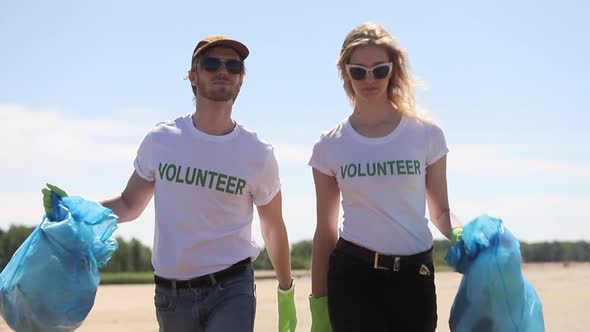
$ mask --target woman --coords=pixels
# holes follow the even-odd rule
[[[446,179],[446,155],[448,151],[442,129],[417,113],[406,55],[388,31],[381,25],[365,23],[352,30],[343,43],[338,64],[345,90],[354,108],[352,114],[332,130],[324,133],[315,145],[309,165],[313,168],[317,205],[317,226],[313,241],[311,306],[314,331],[330,330],[330,323],[334,331],[434,331],[437,323],[436,300],[432,254],[433,238],[424,214],[427,201],[431,222],[447,237],[457,241],[462,229],[449,210]],[[338,236],[338,219],[341,194],[343,211],[343,223]]]

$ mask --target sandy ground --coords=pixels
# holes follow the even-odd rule
[[[587,312],[590,302],[590,264],[570,264],[567,268],[560,264],[525,265],[524,274],[533,285],[542,299],[546,328],[548,332],[569,331],[587,331],[590,324],[590,316]],[[116,286],[101,286],[98,291],[94,307],[83,325],[78,331],[85,332],[107,331],[111,332],[146,331],[158,331],[153,304],[153,285]],[[258,304],[255,331],[276,331],[277,322],[276,281],[271,279],[257,280],[257,292]],[[459,285],[461,275],[453,272],[441,272],[436,274],[439,322],[437,331],[449,331],[447,323],[451,305]],[[296,278],[296,295],[298,318],[298,331],[310,331],[311,322],[307,297],[310,291],[310,279],[306,272]],[[0,317],[0,331],[11,331],[4,322]]]

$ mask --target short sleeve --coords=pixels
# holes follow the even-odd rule
[[[261,175],[258,182],[256,184],[255,190],[253,194],[253,201],[256,206],[263,206],[268,204],[280,190],[281,185],[280,181],[278,164],[272,148],[271,148],[268,156],[262,169]]]
[[[336,176],[336,174],[329,166],[328,156],[325,150],[325,140],[324,142],[321,137],[320,140],[314,145],[311,157],[308,163],[308,165],[324,174],[331,176]]]
[[[155,181],[155,174],[154,161],[152,141],[152,131],[145,136],[138,150],[134,163],[134,167],[137,174],[144,179],[150,181]]]
[[[429,134],[428,153],[426,161],[427,166],[434,164],[437,161],[447,154],[449,150],[446,144],[446,141],[442,129],[436,125],[432,125],[429,129]]]

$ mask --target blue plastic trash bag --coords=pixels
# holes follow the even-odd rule
[[[100,278],[98,268],[106,264],[119,245],[112,235],[117,227],[117,218],[110,210],[95,202],[85,200],[80,197],[63,197],[60,202],[54,202],[54,214],[44,217],[43,221],[23,243],[18,249],[0,275],[0,313],[9,326],[16,331],[42,331],[55,332],[74,331],[80,326],[92,308]]]
[[[521,267],[522,262],[519,242],[500,220],[484,214],[464,226],[461,240],[449,249],[445,261],[463,275],[459,289],[452,306],[449,323],[451,331],[458,332],[540,332],[544,331],[544,322],[541,302],[534,288],[523,276]]]

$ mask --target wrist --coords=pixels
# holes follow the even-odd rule
[[[284,283],[279,282],[278,289],[279,292],[286,293],[290,292],[294,287],[294,279],[291,277],[288,282],[282,282]]]
[[[462,237],[462,232],[463,228],[461,227],[454,227],[451,232],[450,237],[450,239],[452,243],[456,243],[460,241]]]
[[[310,299],[314,299],[327,298],[327,294],[315,294],[311,293],[309,296]]]

